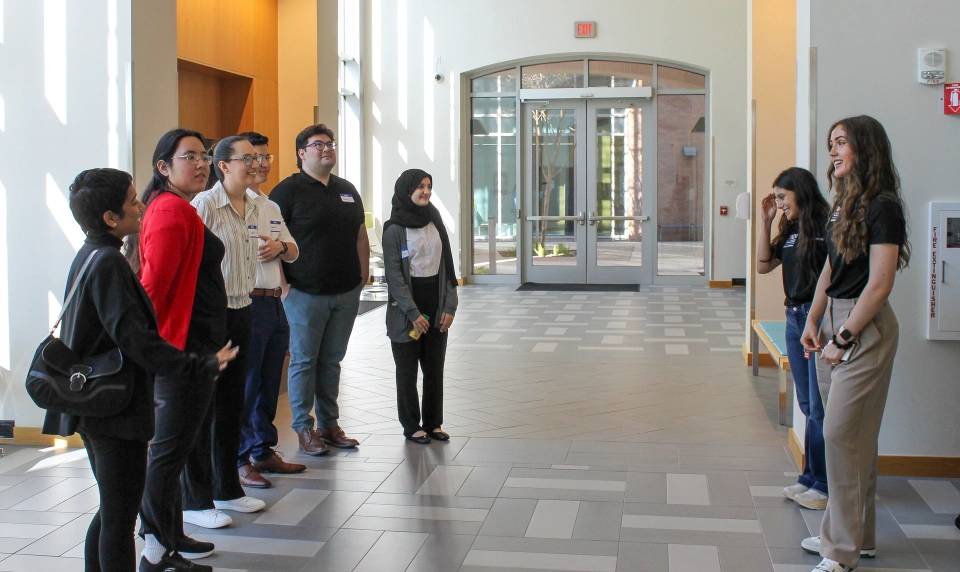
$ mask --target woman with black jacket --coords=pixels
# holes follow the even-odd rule
[[[215,355],[200,356],[179,351],[160,337],[152,304],[120,251],[123,237],[139,232],[143,208],[129,174],[115,169],[92,169],[80,173],[70,187],[69,204],[75,218],[87,236],[70,269],[67,282],[68,291],[90,253],[96,252],[75,295],[64,313],[60,338],[80,356],[98,355],[118,346],[125,358],[124,367],[133,367],[135,387],[130,403],[122,412],[109,417],[88,417],[48,413],[44,423],[44,433],[65,436],[78,432],[83,440],[100,493],[101,504],[88,529],[85,546],[85,562],[87,571],[130,571],[136,563],[133,532],[146,478],[147,443],[154,435],[154,406],[153,375],[159,373],[194,380],[212,380],[237,354],[228,344]],[[172,552],[165,555],[159,568],[152,565],[142,569],[204,570]]]

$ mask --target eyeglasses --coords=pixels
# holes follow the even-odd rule
[[[326,142],[321,140],[317,140],[304,146],[304,148],[309,147],[314,147],[319,150],[322,151],[324,147],[328,148],[332,150],[337,150],[337,142],[331,141]]]
[[[274,154],[258,154],[256,156],[256,160],[259,164],[263,165],[264,163],[268,164],[272,164],[275,158]]]
[[[262,155],[255,156],[251,155],[245,155],[240,157],[226,159],[225,162],[237,161],[241,161],[248,167],[252,166],[255,162],[259,162],[258,158]]]
[[[192,165],[196,165],[201,162],[208,166],[212,163],[213,157],[206,154],[202,155],[188,154],[173,157],[178,158],[185,159],[188,163]]]

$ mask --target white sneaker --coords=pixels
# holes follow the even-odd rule
[[[797,485],[790,486],[783,489],[783,495],[790,500],[794,500],[795,496],[798,494],[804,493],[810,489],[804,485],[800,484],[795,484]]]
[[[854,572],[856,568],[851,568],[830,559],[824,558],[816,567],[812,572]]]
[[[795,495],[793,499],[796,503],[805,508],[813,510],[825,510],[828,502],[828,496],[821,493],[813,489],[810,489],[805,492]]]
[[[820,555],[820,536],[814,536],[804,539],[801,543],[802,549],[809,553],[813,554]],[[877,552],[875,548],[871,549],[860,549],[860,557],[874,558]]]
[[[236,499],[224,501],[214,500],[215,507],[220,510],[225,510],[243,513],[250,513],[259,511],[265,509],[265,503],[261,500],[249,496],[245,496]]]
[[[223,513],[217,509],[207,509],[203,510],[183,510],[183,522],[210,529],[221,528],[230,525],[233,521],[231,517]]]

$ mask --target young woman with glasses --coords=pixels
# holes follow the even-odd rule
[[[155,308],[161,335],[175,347],[202,354],[220,348],[227,340],[226,321],[227,297],[220,265],[224,256],[224,247],[220,239],[206,228],[189,201],[206,186],[211,158],[205,150],[200,133],[183,129],[176,129],[163,134],[153,155],[153,175],[144,194],[145,211],[139,242],[140,279]],[[186,466],[205,466],[194,446],[214,393],[215,383],[196,383],[178,376],[158,376],[156,383],[156,432],[149,448],[148,474],[141,512],[142,531],[146,541],[140,570],[213,570],[184,561],[172,566],[165,560],[175,550],[187,558],[198,558],[210,555],[214,548],[212,543],[194,541],[184,534],[180,476]],[[224,527],[232,521],[227,515],[218,514]],[[210,512],[219,512],[211,505]]]
[[[821,351],[817,372],[822,395],[826,403],[824,430],[827,471],[831,492],[821,526],[820,536],[805,539],[801,545],[807,552],[818,553],[824,558],[814,571],[847,572],[856,569],[862,556],[873,557],[876,553],[876,494],[879,433],[898,343],[898,321],[888,301],[897,271],[906,267],[910,257],[904,202],[888,136],[880,123],[870,116],[855,116],[836,122],[830,129],[827,143],[831,160],[827,173],[834,196],[834,209],[827,227],[828,257],[819,281],[801,342],[808,351]]]

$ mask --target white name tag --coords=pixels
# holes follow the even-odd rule
[[[256,238],[259,236],[258,229],[257,225],[249,225],[247,226],[248,230],[248,237],[251,238]]]
[[[401,258],[407,258],[409,257],[409,253],[407,248],[402,248],[401,251]]]
[[[270,223],[270,237],[275,238],[279,237],[281,225],[281,221],[277,221],[271,220]]]
[[[348,194],[340,194],[340,199],[341,197],[342,202],[349,203],[355,203],[355,201],[352,195]]]

